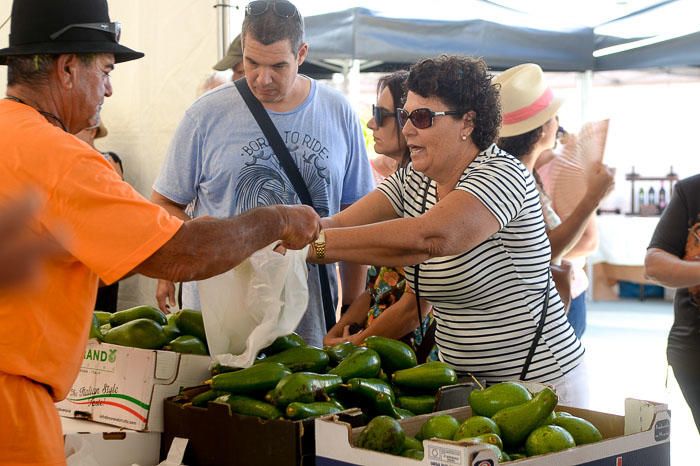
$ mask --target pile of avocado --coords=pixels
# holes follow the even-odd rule
[[[387,453],[419,459],[423,457],[422,439],[434,438],[483,444],[493,450],[500,463],[522,458],[555,452],[581,445],[601,441],[602,436],[598,429],[588,421],[565,412],[554,412],[558,400],[557,395],[548,387],[533,396],[523,385],[515,382],[503,382],[484,389],[475,389],[468,396],[473,415],[461,423],[451,416],[445,414],[432,416],[423,424],[415,437],[407,436],[401,426],[395,419],[385,416],[375,417],[358,436],[357,446]]]
[[[147,349],[161,349],[190,354],[208,355],[207,343],[201,311],[185,309],[166,315],[158,309],[151,306],[143,305],[112,313],[94,310],[89,338],[95,338],[102,342],[118,345]]]
[[[297,334],[291,334],[276,339],[270,346],[261,351],[254,365],[243,370],[219,365],[214,367],[209,390],[190,399],[193,406],[206,407],[210,401],[228,404],[232,412],[269,419],[283,418],[298,420],[335,413],[354,407],[359,408],[370,418],[381,415],[399,419],[433,411],[439,387],[456,383],[457,375],[451,367],[441,362],[430,362],[419,365],[412,349],[402,341],[376,336],[369,337],[361,347],[347,342],[323,349],[309,346]]]

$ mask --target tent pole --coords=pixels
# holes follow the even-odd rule
[[[217,60],[220,60],[225,54],[227,49],[233,38],[231,34],[230,26],[231,14],[231,7],[230,0],[219,0],[214,6],[217,11],[217,26],[218,32],[217,55]]]
[[[587,70],[579,74],[580,105],[580,111],[581,125],[590,119],[589,110],[589,99],[591,98],[591,94],[593,82],[593,70]]]

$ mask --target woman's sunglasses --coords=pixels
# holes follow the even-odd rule
[[[89,29],[101,31],[109,33],[113,38],[116,43],[119,43],[121,32],[121,24],[118,22],[113,22],[109,23],[77,23],[71,24],[53,33],[49,36],[51,40],[55,40],[68,31],[75,28]]]
[[[382,127],[385,121],[385,118],[392,117],[396,117],[395,113],[385,108],[374,105],[372,105],[372,112],[373,118],[377,127]]]
[[[396,110],[397,119],[401,127],[403,127],[410,120],[413,126],[419,129],[425,129],[432,126],[434,117],[450,115],[461,115],[465,112],[453,111],[435,112],[427,108],[418,108],[409,113],[404,109],[400,108]]]
[[[272,5],[272,10],[277,17],[286,18],[290,18],[298,14],[296,7],[291,3],[285,0],[255,0],[248,4],[245,9],[245,15],[258,16],[264,14]]]

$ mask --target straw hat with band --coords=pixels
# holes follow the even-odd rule
[[[500,85],[500,95],[502,110],[502,125],[498,137],[511,137],[526,133],[540,127],[556,115],[564,100],[556,97],[545,81],[543,72],[540,66],[530,63],[526,63],[510,68],[494,78],[493,82]]]
[[[55,55],[73,53],[113,53],[116,63],[142,58],[144,54],[118,44],[121,32],[121,25],[110,20],[106,0],[14,0],[11,15],[11,27],[8,48],[0,49],[0,65],[6,65],[8,56],[37,55]]]
[[[240,33],[232,42],[227,50],[226,55],[218,62],[214,65],[213,69],[219,71],[225,71],[233,68],[234,66],[243,61],[243,55],[242,51],[241,38]]]

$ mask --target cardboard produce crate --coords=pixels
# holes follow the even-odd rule
[[[268,420],[231,413],[227,405],[212,403],[206,408],[184,405],[181,398],[190,399],[197,394],[207,390],[209,386],[198,386],[183,391],[184,397],[167,398],[164,408],[165,426],[161,447],[161,459],[165,458],[174,437],[187,438],[188,442],[183,463],[201,466],[241,465],[250,466],[306,466],[315,464],[315,454],[314,419],[294,421],[284,419]],[[464,406],[473,384],[463,383],[441,388],[436,398],[437,407]],[[365,417],[358,408],[342,413],[343,425],[364,426]]]
[[[66,399],[56,404],[60,415],[66,417],[76,417],[134,430],[163,431],[163,401],[168,397],[176,395],[182,388],[199,384],[209,377],[210,358],[206,356],[182,354],[170,351],[148,350],[101,343],[95,340],[89,340],[81,369]]]
[[[670,415],[667,405],[631,399],[625,401],[625,416],[621,416],[582,409],[560,406],[557,410],[569,412],[592,422],[603,434],[604,440],[593,444],[584,445],[559,452],[524,459],[507,463],[520,466],[555,466],[578,465],[600,466],[607,465],[642,466],[670,466]],[[353,465],[376,466],[410,466],[415,465],[438,466],[495,466],[499,464],[492,451],[480,445],[438,440],[424,441],[424,459],[420,461],[358,448],[353,446],[362,428],[353,429],[347,424],[331,418],[316,420],[316,466],[348,466]],[[407,435],[415,435],[423,423],[432,415],[424,415],[400,421]],[[471,416],[471,408],[465,407],[440,412],[449,414],[461,421]]]
[[[136,464],[140,466],[153,466],[159,463],[160,432],[137,432],[129,430],[125,430],[95,422],[66,418],[61,419],[66,447],[67,460],[69,465],[77,465],[122,466]]]

